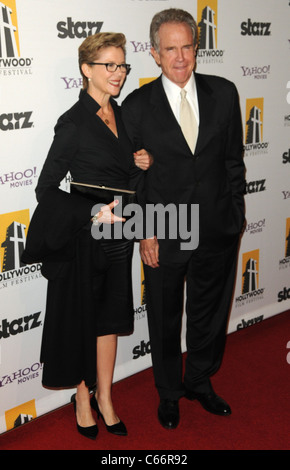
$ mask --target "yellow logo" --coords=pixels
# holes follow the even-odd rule
[[[149,77],[145,78],[140,78],[139,81],[139,87],[141,87],[146,84],[151,82],[152,81],[156,79],[156,77]]]
[[[35,403],[34,399],[9,410],[5,412],[5,417],[7,430],[9,430],[27,422],[28,422],[37,417]]]
[[[287,218],[286,221],[286,231],[285,248],[285,257],[290,257],[290,218]]]
[[[264,98],[254,98],[252,99],[247,99],[246,104],[246,144],[252,144],[261,143],[263,140],[263,118]]]
[[[144,270],[143,263],[141,260],[141,305],[145,305],[146,303],[146,294],[145,283]]]
[[[25,209],[0,215],[0,250],[1,272],[19,268],[21,265],[20,258],[25,246],[27,231],[30,221],[29,214],[29,210]]]
[[[198,0],[197,13],[197,22],[199,29],[199,49],[217,49],[217,33],[218,15],[217,0]]]
[[[5,0],[1,5],[1,21],[0,25],[1,31],[0,30],[1,42],[1,56],[4,58],[20,57],[20,47],[19,40],[18,25],[16,7],[16,0]]]
[[[242,292],[243,294],[257,290],[259,287],[259,249],[257,249],[243,254],[242,263],[242,271],[243,275],[242,288]]]

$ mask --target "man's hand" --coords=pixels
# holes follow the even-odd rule
[[[145,264],[153,268],[159,267],[159,245],[158,241],[156,237],[148,239],[145,239],[140,241],[140,252],[141,258],[144,263]]]

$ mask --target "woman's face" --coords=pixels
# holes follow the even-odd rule
[[[119,68],[114,72],[108,72],[105,65],[93,65],[83,64],[83,73],[90,79],[88,83],[88,93],[96,99],[100,104],[105,97],[116,96],[119,94],[126,77],[126,73]],[[119,65],[125,63],[125,56],[122,48],[112,46],[100,50],[97,59],[92,62],[98,64],[106,64],[111,63]]]

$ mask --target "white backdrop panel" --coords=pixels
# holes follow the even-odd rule
[[[0,186],[0,433],[67,403],[73,391],[53,391],[42,388],[39,354],[46,299],[46,280],[41,276],[39,264],[24,268],[19,265],[19,252],[15,251],[15,243],[21,250],[36,202],[34,189],[53,136],[53,128],[58,117],[76,101],[81,87],[77,50],[86,35],[98,31],[123,31],[127,38],[127,62],[133,66],[118,101],[121,103],[125,96],[140,85],[140,81],[156,77],[161,73],[150,54],[149,27],[151,19],[155,12],[171,7],[185,8],[200,22],[204,8],[214,10],[215,45],[212,50],[206,45],[198,51],[197,72],[223,76],[235,82],[239,92],[244,131],[247,190],[246,196],[247,226],[241,242],[236,283],[228,330],[231,333],[286,310],[290,305],[289,257],[290,209],[290,186],[289,182],[290,154],[290,78],[289,69],[290,47],[289,22],[290,6],[287,0],[235,0],[115,0],[18,0],[1,0],[0,5],[0,123],[1,153]],[[143,274],[137,245],[133,260],[135,331],[131,336],[120,338],[114,381],[120,380],[143,369],[151,366],[150,345],[147,326],[146,298],[144,294]],[[261,140],[247,142],[248,121],[252,107],[259,109]],[[252,271],[252,284],[246,283],[249,266]],[[64,190],[68,189],[68,180],[61,183]],[[183,327],[182,342],[185,351],[184,331]]]

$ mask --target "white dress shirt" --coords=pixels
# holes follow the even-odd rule
[[[163,74],[162,77],[162,83],[167,97],[173,112],[179,124],[180,122],[179,116],[181,96],[180,94],[181,88],[177,85],[171,81]],[[190,79],[184,88],[187,92],[187,98],[189,103],[192,108],[198,125],[199,125],[199,112],[197,94],[195,80],[193,73]]]

